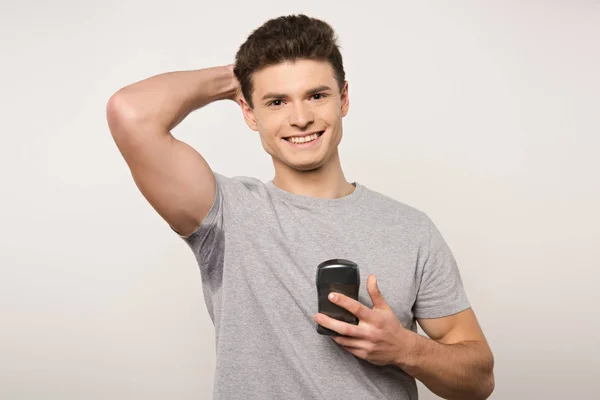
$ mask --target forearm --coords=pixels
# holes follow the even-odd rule
[[[494,388],[493,366],[494,362],[493,356],[485,342],[469,341],[453,344],[443,344],[415,333],[414,340],[414,346],[411,352],[398,361],[398,366],[412,376],[420,381],[433,392],[442,398],[454,400],[471,399],[487,399]]]
[[[224,99],[233,98],[236,93],[237,83],[229,65],[199,70],[170,72],[154,76],[124,87],[115,94],[111,102],[118,104],[116,112],[123,113],[125,118],[135,120],[137,124],[157,126],[170,130],[180,123],[189,113],[214,101]]]

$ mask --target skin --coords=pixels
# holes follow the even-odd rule
[[[343,137],[342,118],[347,115],[349,107],[348,82],[340,91],[331,65],[324,61],[300,60],[267,67],[253,73],[253,107],[244,99],[231,65],[192,71],[181,71],[157,75],[122,88],[110,98],[107,107],[107,121],[112,135],[130,170],[135,183],[148,202],[175,231],[186,237],[195,231],[207,215],[215,197],[216,188],[212,170],[204,158],[192,147],[174,137],[171,132],[188,114],[214,101],[233,100],[238,104],[249,128],[259,133],[262,146],[272,158],[275,169],[274,184],[290,193],[319,198],[338,198],[350,194],[355,188],[344,178],[337,149]],[[375,276],[368,278],[368,290],[374,305],[371,309],[354,300],[340,294],[332,301],[356,315],[360,321],[358,325],[347,324],[320,314],[315,315],[316,322],[343,335],[332,339],[349,352],[376,365],[395,365],[421,381],[436,394],[446,399],[486,399],[494,389],[493,356],[472,309],[448,317],[417,320],[428,338],[403,328],[377,287]],[[325,131],[318,146],[310,149],[296,149],[284,141],[284,137],[315,131]],[[264,96],[276,92],[276,97]]]
[[[263,148],[272,157],[276,172],[275,184],[288,191],[309,196],[334,198],[347,194],[349,183],[344,179],[337,149],[343,136],[342,118],[347,115],[349,106],[348,82],[339,93],[334,73],[329,63],[309,60],[302,60],[268,67],[254,74],[253,109],[242,97],[240,104],[246,122],[251,129],[259,132]],[[403,327],[377,287],[375,275],[368,279],[368,290],[375,306],[371,309],[339,293],[332,301],[356,315],[360,321],[358,326],[339,321],[322,314],[315,315],[316,322],[343,335],[332,339],[349,352],[376,365],[394,365],[408,372],[442,397],[456,399],[486,399],[494,389],[493,357],[472,308],[448,317],[433,319],[418,319],[418,323],[430,338],[426,338]],[[322,130],[326,131],[319,146],[309,150],[294,150],[282,138],[287,136]],[[313,88],[328,87],[316,93]]]
[[[275,170],[274,184],[287,191],[307,196],[323,198],[333,198],[345,196],[355,189],[345,178],[340,163],[338,148],[343,136],[342,118],[349,112],[348,82],[340,92],[332,66],[327,62],[308,60],[299,60],[266,67],[254,73],[252,77],[254,88],[253,95],[253,109],[242,96],[239,101],[245,121],[251,130],[258,131],[263,148],[272,158]],[[283,139],[285,137],[304,134],[318,131],[325,131],[321,138],[317,147],[309,149],[296,149]]]
[[[487,399],[494,389],[493,356],[472,309],[467,310],[451,316],[433,319],[416,319],[429,338],[425,337],[403,327],[379,289],[374,275],[369,275],[367,283],[367,288],[373,304],[372,309],[351,298],[339,293],[330,293],[329,300],[357,316],[359,320],[359,325],[348,324],[320,313],[315,314],[314,321],[323,326],[337,332],[342,336],[331,337],[334,341],[355,356],[377,365],[395,365],[422,382],[433,392],[446,399]]]

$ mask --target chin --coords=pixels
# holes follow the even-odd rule
[[[285,164],[294,169],[298,171],[307,172],[316,170],[320,168],[325,164],[326,160],[325,158],[320,157],[310,160],[301,160],[287,159]]]
[[[292,165],[291,167],[297,171],[302,172],[309,172],[317,170],[321,168],[322,164],[316,164],[314,165]]]

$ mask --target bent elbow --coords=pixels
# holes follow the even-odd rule
[[[134,121],[139,119],[135,110],[122,92],[118,91],[110,97],[106,105],[106,114],[107,120],[111,129],[119,125],[123,125],[124,123]]]

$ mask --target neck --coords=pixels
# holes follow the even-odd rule
[[[317,169],[306,171],[299,171],[281,163],[274,162],[275,166],[275,176],[272,183],[279,188],[288,192],[308,197],[328,199],[334,199],[343,197],[349,195],[355,190],[354,186],[346,180],[342,170],[339,158],[337,151],[325,164]]]

